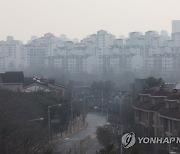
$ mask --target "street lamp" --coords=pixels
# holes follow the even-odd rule
[[[56,104],[58,105],[54,105],[48,106],[48,127],[49,137],[50,140],[51,136],[51,126],[50,121],[51,123],[50,114],[50,109],[53,107],[61,107],[61,104]]]

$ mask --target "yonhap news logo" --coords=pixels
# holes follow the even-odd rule
[[[140,144],[171,144],[173,143],[180,144],[180,137],[136,137],[135,133],[131,132],[129,133],[127,133],[122,136],[122,144],[125,149],[127,149],[135,145],[136,142]]]
[[[132,132],[128,133],[127,133],[122,136],[122,143],[123,147],[127,149],[128,148],[132,147],[135,143],[136,141],[135,134]]]

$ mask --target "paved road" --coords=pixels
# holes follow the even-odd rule
[[[66,154],[68,149],[71,149],[69,148],[77,145],[75,144],[79,142],[78,141],[84,138],[89,135],[90,135],[92,140],[86,142],[82,150],[84,151],[84,147],[86,147],[86,149],[90,151],[92,149],[94,150],[95,146],[97,149],[99,146],[95,135],[96,129],[99,126],[105,125],[106,123],[106,117],[104,116],[99,115],[95,114],[88,114],[86,120],[88,124],[88,126],[84,129],[72,135],[71,135],[64,139],[59,141],[56,145],[55,150],[55,154]]]

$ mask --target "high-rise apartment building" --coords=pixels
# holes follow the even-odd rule
[[[4,71],[5,68],[5,71],[10,71],[21,70],[22,66],[22,55],[23,43],[21,41],[15,40],[14,39],[12,36],[8,36],[6,41],[1,41],[0,44],[0,65],[1,71]]]
[[[172,23],[172,33],[176,33],[180,32],[180,20],[173,20]]]
[[[97,47],[101,49],[101,53],[102,55],[106,55],[109,49],[113,44],[115,39],[115,36],[111,34],[104,30],[101,30],[97,31],[97,34],[90,35],[90,36],[82,40],[83,43],[89,41],[91,41],[95,43],[96,47]]]

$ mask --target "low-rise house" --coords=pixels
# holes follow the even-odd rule
[[[63,85],[59,83],[57,83],[54,81],[41,78],[37,78],[33,77],[35,78],[25,78],[24,83],[23,91],[26,92],[35,92],[39,91],[50,92],[55,92],[63,96],[65,96],[66,92],[66,88],[65,85]]]
[[[34,92],[39,91],[50,92],[54,92],[59,94],[63,96],[65,96],[66,92],[66,88],[65,85],[58,83],[52,80],[48,80],[43,78],[38,78],[32,77],[34,78],[28,77],[24,77],[24,76],[23,72],[6,72],[4,73],[0,73],[0,88],[2,89],[6,89],[17,92],[17,91],[22,92]]]
[[[22,91],[23,89],[24,76],[23,72],[6,72],[4,73],[0,73],[0,88],[6,89],[14,91]]]
[[[140,136],[154,136],[154,129],[155,125],[154,118],[155,113],[160,109],[163,105],[162,101],[158,101],[158,100],[162,100],[166,97],[164,96],[153,96],[149,94],[140,94],[140,96],[141,100],[136,102],[134,105],[135,115],[135,119],[136,127]]]
[[[157,110],[156,117],[156,121],[157,123],[155,129],[156,133],[155,134],[156,136],[169,137],[180,137],[180,93],[176,93],[173,95],[171,95],[167,97],[164,101],[165,105],[158,111]],[[173,149],[175,149],[180,152],[180,145],[178,144],[170,144],[167,146],[163,148],[165,148],[169,151]]]
[[[144,90],[140,95],[139,93],[139,98],[134,102],[133,106],[135,115],[135,120],[136,132],[139,136],[160,137],[180,137],[180,93],[178,90],[174,92],[173,88],[162,88],[157,87],[153,88]],[[173,147],[175,147],[180,150],[180,146],[176,145],[172,145],[168,145],[158,146],[158,148],[162,148],[168,150],[166,151],[171,151]],[[157,147],[154,149],[157,150]]]

